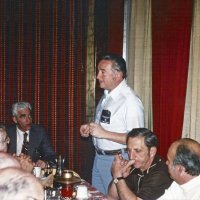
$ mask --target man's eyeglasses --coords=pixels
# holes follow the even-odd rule
[[[0,143],[5,143],[9,144],[10,143],[10,139],[7,135],[3,141],[0,141]]]

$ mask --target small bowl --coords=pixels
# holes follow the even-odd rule
[[[63,171],[60,177],[59,176],[55,177],[54,181],[59,183],[66,184],[72,184],[76,183],[81,182],[81,180],[80,176],[71,170],[63,170]]]

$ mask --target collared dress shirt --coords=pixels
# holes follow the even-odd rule
[[[136,195],[138,197],[144,200],[154,200],[164,194],[165,190],[166,189],[171,185],[172,181],[168,172],[168,169],[166,163],[157,155],[156,155],[151,165],[147,170],[143,172],[139,169],[132,170],[132,172],[125,180],[128,186]]]
[[[174,180],[173,182],[169,188],[165,191],[164,195],[163,195],[157,200],[200,200],[200,175],[192,179],[188,182],[182,185],[177,184]]]
[[[17,156],[19,156],[21,152],[24,138],[24,132],[22,131],[17,127],[17,151],[16,152]],[[29,131],[26,131],[27,135],[28,133],[27,137],[27,141],[29,141]]]
[[[47,161],[53,163],[55,162],[55,153],[53,149],[47,133],[46,132],[44,127],[39,125],[33,124],[31,124],[31,128],[30,129],[27,133],[28,133],[28,143],[29,141],[28,148],[28,154],[33,161],[35,162],[40,159],[41,160]],[[24,141],[24,133],[18,130],[16,124],[12,124],[11,126],[7,127],[6,131],[10,139],[10,142],[8,148],[8,153],[12,153],[11,154],[15,153],[18,155],[21,153],[23,141]]]
[[[122,133],[127,133],[133,129],[133,128],[137,128],[144,127],[144,110],[142,102],[132,89],[128,85],[124,79],[116,88],[109,93],[105,89],[104,94],[99,103],[97,107],[96,112],[95,122],[100,124],[105,130],[113,132]],[[106,150],[112,150],[125,148],[127,146],[105,139],[93,138],[94,145],[101,149]],[[103,109],[102,106],[102,101],[103,103]]]

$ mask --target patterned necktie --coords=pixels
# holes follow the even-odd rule
[[[27,139],[28,134],[25,132],[24,135],[24,139],[21,152],[22,153],[27,155],[28,153],[28,145],[29,143]]]

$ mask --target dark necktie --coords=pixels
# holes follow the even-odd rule
[[[21,154],[22,153],[27,155],[28,153],[28,143],[29,145],[27,138],[28,135],[25,131],[24,136],[24,138],[22,148]]]

